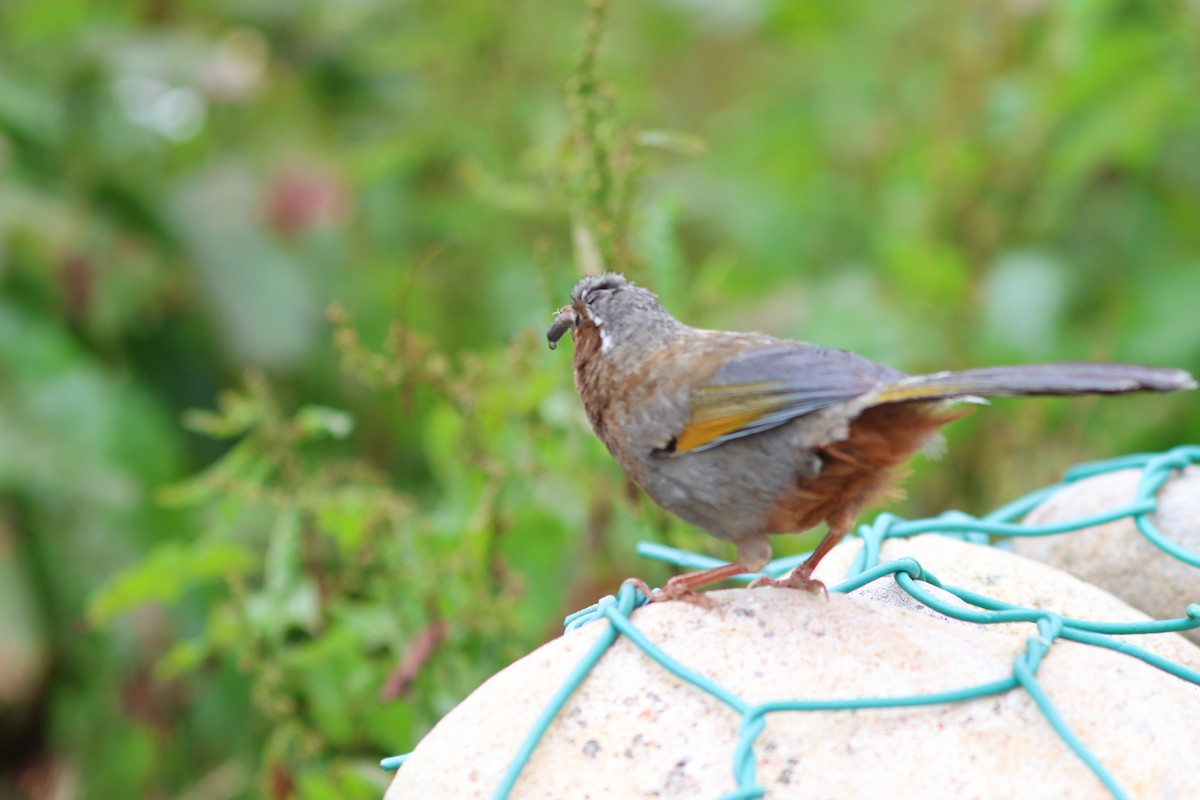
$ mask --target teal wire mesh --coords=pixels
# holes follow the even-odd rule
[[[1149,517],[1158,507],[1157,492],[1174,473],[1200,461],[1200,446],[1188,445],[1157,454],[1138,454],[1077,466],[1066,473],[1061,483],[1034,492],[979,518],[955,510],[924,520],[905,520],[887,512],[857,530],[863,544],[844,581],[829,589],[844,594],[890,575],[912,598],[947,616],[976,623],[1031,622],[1037,626],[1037,635],[1028,638],[1026,649],[1015,658],[1010,676],[972,686],[924,695],[823,700],[783,700],[753,704],[667,655],[637,629],[629,615],[647,600],[630,582],[617,593],[565,618],[566,631],[604,620],[609,624],[551,698],[522,743],[493,794],[494,800],[506,800],[544,734],[572,695],[618,637],[624,636],[667,671],[724,703],[741,717],[730,766],[737,788],[717,800],[748,800],[765,796],[765,789],[757,782],[754,747],[770,713],[925,706],[970,700],[1018,689],[1025,690],[1053,730],[1116,799],[1129,797],[1110,773],[1068,726],[1037,679],[1038,668],[1056,641],[1065,640],[1107,648],[1200,686],[1200,672],[1113,637],[1128,634],[1155,634],[1200,628],[1200,603],[1188,604],[1182,617],[1138,623],[1122,623],[1077,619],[1038,609],[1025,608],[942,583],[911,557],[878,563],[883,540],[935,533],[986,544],[993,537],[1035,537],[1066,533],[1129,517],[1148,540],[1179,561],[1200,569],[1200,554],[1182,547],[1165,537]],[[1110,511],[1048,525],[1022,525],[1015,522],[1069,483],[1099,474],[1136,467],[1143,470],[1133,502]],[[725,563],[712,558],[651,543],[641,543],[638,553],[689,569],[703,569]],[[792,570],[806,555],[775,559],[762,572],[775,578]],[[969,608],[948,604],[921,586],[933,585],[968,603]],[[381,761],[383,769],[398,769],[407,756],[395,756]],[[739,576],[744,582],[758,577],[758,573]]]

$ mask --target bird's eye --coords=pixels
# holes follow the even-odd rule
[[[585,301],[588,306],[592,306],[595,302],[601,295],[601,290],[594,290],[589,292],[585,300]]]

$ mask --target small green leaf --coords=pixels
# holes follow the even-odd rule
[[[337,543],[339,552],[344,556],[351,554],[360,546],[378,509],[373,506],[370,495],[360,491],[347,490],[339,493],[321,506],[316,513],[316,525],[321,531],[329,534]]]
[[[191,545],[175,543],[160,546],[139,563],[116,576],[89,598],[87,617],[93,625],[101,626],[120,614],[149,603],[174,603],[188,590],[230,575],[249,572],[257,562],[252,552],[242,545],[225,541],[202,541]]]
[[[301,515],[300,510],[292,506],[280,509],[271,533],[266,558],[264,579],[266,594],[276,603],[282,603],[286,596],[296,584],[300,575],[300,549]]]
[[[206,501],[226,494],[225,488],[234,477],[247,480],[252,476],[260,480],[269,472],[269,463],[252,441],[248,440],[239,443],[217,462],[192,478],[159,488],[156,493],[156,499],[161,505],[172,508],[194,506]]]
[[[213,652],[212,644],[204,637],[178,642],[167,651],[154,665],[154,675],[156,680],[163,681],[171,680],[198,668]]]
[[[682,131],[657,129],[641,131],[638,135],[638,143],[643,147],[662,150],[690,157],[702,155],[709,149],[705,140],[697,135]]]
[[[311,633],[317,630],[321,622],[322,610],[320,594],[315,582],[307,577],[301,577],[285,594],[271,595],[264,591],[252,593],[247,599],[245,606],[246,617],[253,630],[265,637],[279,642],[290,630],[303,630]]]
[[[307,405],[300,409],[296,415],[295,420],[297,428],[306,439],[322,438],[326,436],[338,439],[345,439],[354,430],[354,418],[346,412],[338,409],[316,405]]]
[[[182,425],[188,430],[215,439],[226,439],[235,437],[245,433],[249,426],[245,420],[235,420],[212,411],[200,409],[189,409],[182,414]]]

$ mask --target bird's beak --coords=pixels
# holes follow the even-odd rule
[[[555,349],[559,340],[565,335],[567,331],[575,326],[577,317],[575,311],[572,306],[568,305],[562,307],[556,312],[554,320],[546,334],[550,349]]]

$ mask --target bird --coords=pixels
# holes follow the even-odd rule
[[[730,564],[671,577],[649,600],[698,599],[697,589],[740,574],[759,572],[772,557],[770,535],[802,532],[826,522],[828,530],[806,560],[781,579],[761,577],[750,585],[818,591],[825,587],[811,575],[822,558],[851,530],[861,510],[889,497],[910,456],[941,441],[938,429],[993,397],[1164,392],[1197,387],[1186,370],[1126,364],[1079,362],[1016,365],[909,375],[854,353],[761,334],[700,329],[680,322],[660,305],[654,293],[612,272],[581,278],[546,332],[551,350],[570,331],[573,347],[574,383],[590,425],[629,479],[662,508],[737,549]]]

